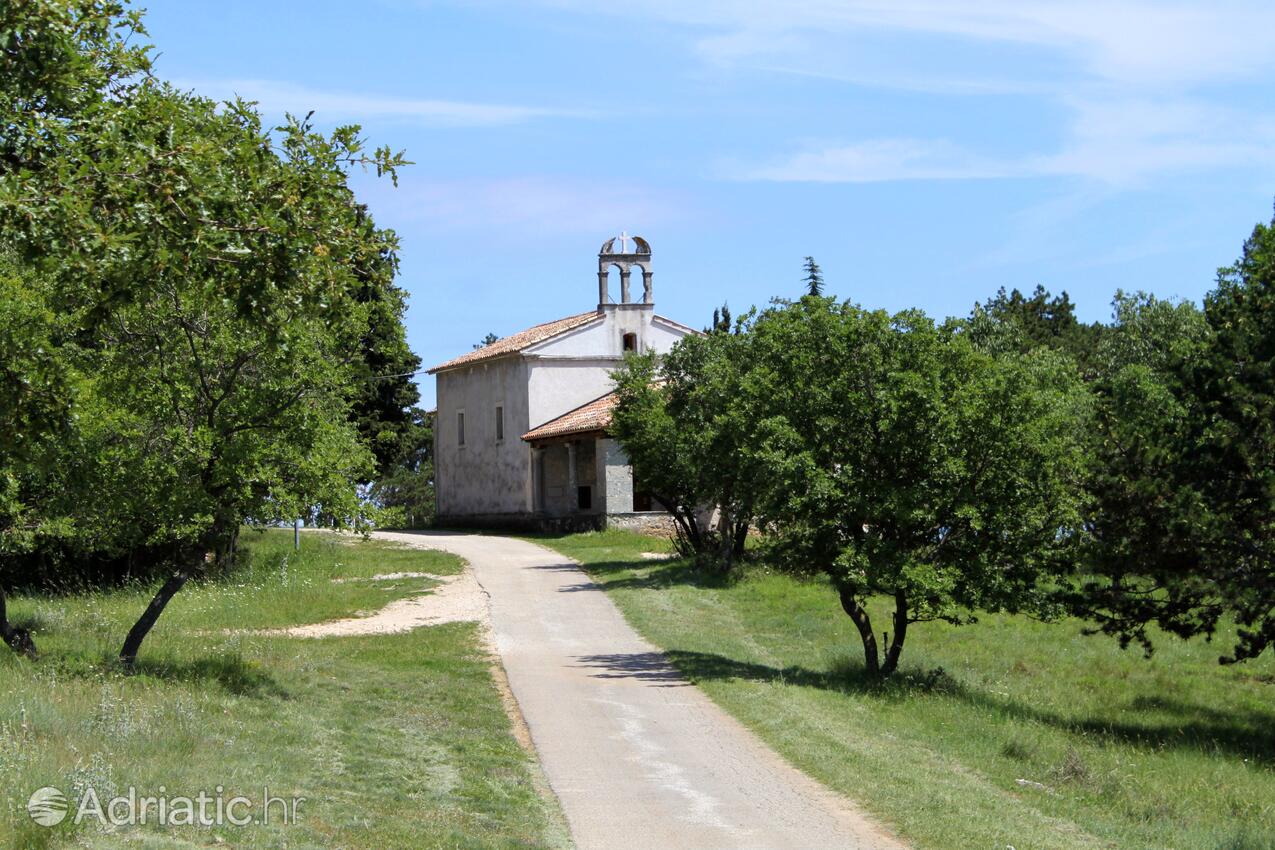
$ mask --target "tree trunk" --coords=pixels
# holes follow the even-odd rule
[[[32,658],[36,657],[36,648],[32,636],[28,630],[13,626],[9,622],[7,618],[7,608],[6,599],[3,589],[0,589],[0,638],[15,652]]]
[[[855,598],[853,594],[845,590],[840,590],[839,594],[842,607],[851,618],[859,631],[863,645],[865,658],[865,669],[869,676],[877,677],[882,674],[877,644],[868,612]]]
[[[751,524],[745,520],[736,521],[734,532],[733,547],[733,553],[736,558],[742,557],[745,553],[748,532]]]
[[[142,643],[157,621],[169,602],[190,578],[190,571],[182,568],[165,582],[128,634],[120,652],[120,661],[127,667],[134,666]]]
[[[733,515],[729,510],[721,509],[717,530],[718,563],[716,565],[719,572],[723,574],[729,573],[733,566],[735,553],[734,542],[734,528],[735,524]]]
[[[895,594],[895,600],[896,608],[893,614],[894,636],[889,646],[881,671],[882,676],[888,676],[896,671],[906,636],[908,624],[908,603],[905,591],[899,590]]]

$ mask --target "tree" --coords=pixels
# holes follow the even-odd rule
[[[413,377],[420,370],[421,360],[408,346],[402,318],[407,294],[393,283],[397,268],[397,259],[392,249],[393,241],[385,239],[385,248],[379,256],[371,257],[366,265],[355,269],[362,282],[356,299],[368,309],[367,329],[360,340],[362,360],[355,364],[351,381],[354,393],[350,419],[376,458],[377,477],[391,474],[403,457],[415,449],[417,424],[414,409],[421,396]],[[359,214],[370,240],[381,239],[361,206]]]
[[[1239,640],[1228,662],[1256,657],[1275,642],[1275,221],[1257,225],[1236,263],[1219,271],[1217,288],[1205,299],[1205,316],[1211,332],[1209,348],[1198,364],[1189,364],[1187,374],[1192,393],[1200,400],[1203,430],[1200,436],[1200,451],[1191,455],[1193,479],[1199,482],[1203,498],[1219,521],[1211,543],[1216,546],[1211,573],[1229,613],[1239,626]]]
[[[1057,610],[1044,589],[1057,571],[1064,542],[1080,523],[1080,479],[1088,396],[1065,357],[1046,350],[994,356],[978,349],[962,322],[937,326],[914,310],[891,316],[808,296],[797,303],[777,303],[751,323],[748,368],[738,387],[755,435],[745,445],[760,491],[758,511],[773,556],[788,567],[827,573],[860,635],[868,675],[889,675],[897,668],[909,626],[922,621],[971,622],[979,610],[1028,611],[1045,617]],[[884,593],[893,602],[893,631],[879,648],[867,606],[870,597]]]
[[[1102,330],[1102,324],[1083,324],[1076,318],[1074,305],[1066,291],[1055,297],[1041,285],[1037,285],[1029,298],[1016,288],[1009,292],[1002,286],[994,298],[976,305],[970,320],[976,321],[984,317],[1011,327],[1017,331],[1016,345],[1022,352],[1038,347],[1045,347],[1066,352],[1087,372],[1091,371],[1092,362]]]
[[[711,323],[709,327],[704,329],[704,333],[708,333],[719,332],[726,333],[731,331],[733,327],[732,322],[732,316],[728,304],[724,303],[720,308],[715,308],[713,314]]]
[[[818,297],[822,296],[824,283],[821,270],[812,256],[806,256],[804,262],[805,276],[804,281],[807,285],[808,295]]]
[[[1,109],[8,147],[0,177],[0,234],[17,264],[43,287],[39,298],[72,329],[56,350],[86,378],[77,402],[77,427],[70,441],[47,441],[57,480],[19,479],[18,503],[37,505],[62,546],[83,560],[118,557],[168,577],[125,641],[120,658],[129,663],[170,599],[248,519],[263,522],[316,512],[334,523],[359,526],[366,514],[354,486],[373,477],[372,458],[352,424],[368,350],[388,351],[401,336],[402,296],[390,285],[396,241],[373,226],[347,186],[347,169],[360,165],[391,176],[404,159],[385,148],[367,153],[355,126],[320,135],[303,119],[267,131],[250,103],[217,104],[173,89],[146,74],[145,53],[126,46],[140,26],[115,3],[35,3],[5,6]],[[37,96],[30,87],[46,54],[69,69],[51,82],[78,91]]]
[[[370,492],[371,499],[383,508],[402,511],[402,521],[409,529],[427,526],[435,514],[433,414],[417,407],[412,409],[412,428],[403,444],[407,449],[395,462],[390,470],[373,483]]]
[[[1236,263],[1219,271],[1217,288],[1206,297],[1203,315],[1191,305],[1172,305],[1144,298],[1118,306],[1117,347],[1112,352],[1105,403],[1109,450],[1099,453],[1094,487],[1097,499],[1090,567],[1094,577],[1080,584],[1072,603],[1104,632],[1152,651],[1151,624],[1182,638],[1213,635],[1225,617],[1238,624],[1238,639],[1224,664],[1257,657],[1275,642],[1275,222],[1257,226]]]
[[[742,553],[753,516],[753,486],[750,480],[750,468],[738,462],[749,430],[736,403],[736,392],[747,339],[743,335],[721,332],[684,338],[659,362],[653,354],[626,357],[625,367],[616,374],[618,401],[613,417],[612,432],[628,455],[636,479],[674,516],[682,550],[710,562],[715,568],[727,572]],[[715,508],[717,519],[715,527],[704,528],[704,521]]]
[[[475,350],[483,348],[496,342],[501,338],[494,333],[489,331],[480,342],[472,346]]]
[[[46,307],[39,288],[0,260],[0,553],[27,551],[36,543],[39,527],[21,497],[21,481],[46,473],[39,460],[47,455],[46,442],[67,431],[73,382],[65,363],[57,355],[56,339],[63,331],[59,317]],[[4,587],[16,577],[0,568],[0,638],[15,651],[34,655],[35,645],[29,632],[9,622]]]
[[[1075,612],[1095,622],[1100,630],[1119,637],[1123,646],[1135,640],[1151,651],[1147,626],[1159,617],[1166,626],[1171,620],[1181,620],[1207,596],[1199,556],[1199,530],[1209,524],[1197,491],[1189,485],[1184,465],[1198,429],[1198,407],[1185,391],[1182,379],[1182,365],[1199,357],[1208,345],[1208,328],[1202,313],[1193,304],[1167,302],[1142,293],[1130,296],[1117,293],[1114,319],[1096,353],[1096,375],[1091,384],[1095,398],[1094,430],[1087,479],[1091,502],[1079,551],[1081,570],[1069,603]],[[1183,620],[1178,633],[1192,633]]]

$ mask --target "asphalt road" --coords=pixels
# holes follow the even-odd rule
[[[852,804],[790,766],[677,673],[658,650],[638,636],[604,593],[570,559],[532,543],[503,537],[441,533],[407,534],[383,533],[380,537],[453,552],[467,560],[489,598],[494,641],[553,792],[559,797],[578,850],[838,850],[902,848],[902,844],[866,818]]]

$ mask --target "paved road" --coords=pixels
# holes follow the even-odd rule
[[[531,543],[502,537],[442,533],[377,535],[452,552],[468,560],[489,597],[495,642],[550,784],[560,800],[578,850],[844,850],[896,850],[902,846],[864,818],[849,803],[788,765],[671,668],[663,655],[636,634],[605,594],[568,558]]]

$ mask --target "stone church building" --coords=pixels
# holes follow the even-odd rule
[[[598,304],[595,310],[540,324],[467,353],[428,370],[436,377],[435,474],[438,519],[442,524],[545,528],[596,528],[608,525],[640,526],[663,516],[635,484],[625,453],[607,433],[614,402],[612,372],[620,366],[626,351],[665,353],[680,339],[697,331],[654,313],[651,247],[645,239],[623,235],[606,241],[598,256]],[[620,300],[614,301],[608,289],[611,268],[619,268]],[[641,282],[640,298],[634,298],[634,284]]]

